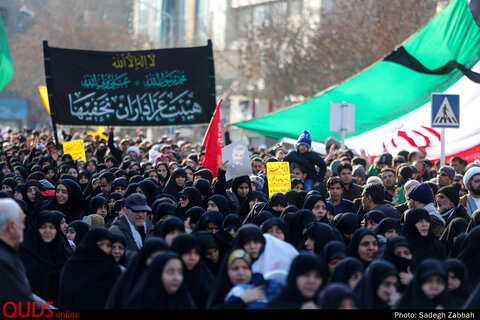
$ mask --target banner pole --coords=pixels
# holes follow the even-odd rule
[[[50,116],[52,123],[52,128],[53,130],[56,147],[57,150],[60,150],[60,145],[58,137],[57,129],[57,125],[54,119],[55,108],[53,99],[50,99],[50,97],[53,97],[53,92],[51,92],[51,90],[52,86],[48,84],[52,80],[50,69],[50,56],[48,48],[48,41],[44,39],[43,43],[44,55],[44,63],[46,79],[48,98],[50,109]],[[48,89],[49,87],[50,89],[49,91]]]
[[[445,128],[442,127],[441,130],[441,155],[440,162],[441,166],[444,166],[445,164]]]

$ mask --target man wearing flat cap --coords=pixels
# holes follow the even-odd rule
[[[471,217],[473,212],[480,207],[480,167],[475,166],[468,169],[465,174],[463,180],[464,178],[464,184],[468,191],[468,193],[460,198],[460,203],[466,208],[467,214]]]
[[[112,233],[116,233],[124,236],[126,240],[126,253],[128,258],[133,253],[138,251],[142,247],[145,240],[149,237],[153,235],[154,226],[150,219],[147,218],[147,213],[151,212],[151,208],[147,204],[146,196],[134,192],[125,199],[125,203],[126,213],[118,217],[116,217],[109,229]]]

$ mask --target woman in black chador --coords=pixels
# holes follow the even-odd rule
[[[157,255],[143,273],[132,290],[125,307],[128,309],[141,309],[145,310],[160,309],[179,309],[184,310],[197,308],[193,299],[188,289],[184,274],[185,268],[180,256],[176,252],[167,251]]]
[[[55,212],[43,210],[38,214],[34,226],[26,233],[24,242],[19,246],[19,255],[25,266],[32,291],[46,301],[52,301],[56,306],[57,300],[60,272],[65,262],[72,253],[71,248],[66,244],[65,237],[60,228],[60,218]]]
[[[59,307],[63,309],[103,309],[114,283],[121,274],[121,269],[111,254],[112,236],[111,232],[107,229],[103,227],[94,227],[89,231],[72,256],[64,265],[60,278],[59,293]]]

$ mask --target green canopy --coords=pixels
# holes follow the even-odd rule
[[[394,119],[402,116],[418,108],[428,102],[433,92],[443,92],[467,73],[472,66],[479,60],[480,46],[480,30],[466,0],[453,0],[425,26],[392,54],[349,79],[320,92],[304,103],[269,114],[259,118],[233,124],[236,126],[279,140],[285,137],[297,139],[304,128],[309,130],[313,140],[324,141],[328,136],[340,137],[340,133],[329,131],[330,109],[330,102],[346,102],[355,104],[355,132],[345,135],[348,137],[355,136],[380,126]]]
[[[13,75],[14,69],[13,63],[10,54],[7,35],[6,34],[1,17],[0,18],[0,91],[7,85]]]

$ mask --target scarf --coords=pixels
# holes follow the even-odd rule
[[[130,222],[128,218],[126,218],[126,220],[129,226],[133,237],[138,249],[140,249],[143,245],[142,237],[141,236],[136,227]],[[145,223],[143,227],[146,235],[146,228]]]

